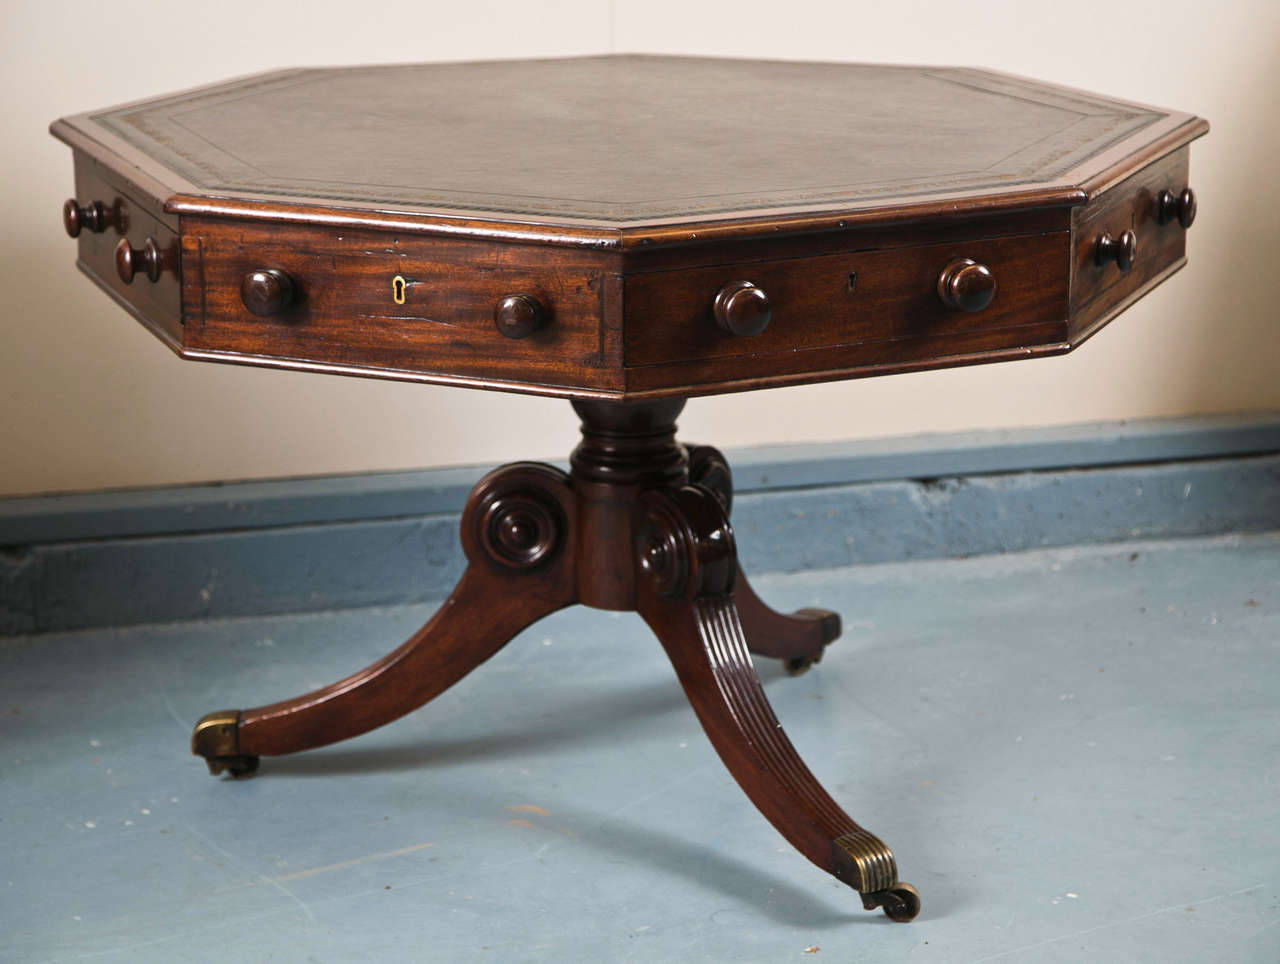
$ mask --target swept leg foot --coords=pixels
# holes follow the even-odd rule
[[[204,757],[211,774],[217,776],[225,771],[235,778],[250,776],[258,770],[259,756],[240,753],[238,734],[241,716],[240,710],[222,710],[207,714],[198,721],[194,729],[191,742],[193,754]]]
[[[393,721],[435,697],[501,649],[511,638],[533,622],[576,601],[570,533],[573,505],[565,475],[552,467],[519,462],[490,474],[473,490],[462,519],[462,540],[470,563],[456,587],[432,619],[402,646],[372,665],[339,682],[305,695],[254,709],[213,713],[198,722],[192,741],[193,753],[204,756],[214,774],[226,770],[237,776],[254,772],[259,756],[291,753],[340,741]]]
[[[861,892],[866,907],[882,906],[893,920],[910,920],[920,908],[914,889],[898,881],[894,855],[878,838],[858,825],[839,807],[803,763],[772,711],[753,668],[733,594],[737,567],[731,528],[720,503],[704,487],[689,486],[673,491],[646,492],[636,531],[638,611],[659,637],[708,737],[738,783],[765,816],[809,860]]]

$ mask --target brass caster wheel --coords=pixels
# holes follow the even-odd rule
[[[204,757],[211,773],[216,776],[225,771],[236,778],[252,775],[258,769],[259,757],[240,753],[238,742],[238,730],[241,713],[237,710],[226,710],[208,714],[197,723],[193,732],[191,745],[193,754]]]
[[[921,905],[919,893],[913,886],[907,883],[900,882],[882,891],[862,894],[864,908],[870,910],[881,906],[888,918],[896,922],[908,922],[915,918],[919,912]]]
[[[807,672],[810,668],[821,660],[821,654],[811,657],[799,657],[783,660],[783,666],[788,675],[795,677],[802,675]]]
[[[216,776],[225,771],[237,779],[252,776],[259,768],[259,756],[240,755],[235,756],[207,757],[206,762],[211,774]]]

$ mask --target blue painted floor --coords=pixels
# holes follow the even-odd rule
[[[1280,535],[1118,545],[758,577],[759,592],[782,608],[821,604],[842,610],[847,632],[817,669],[795,680],[763,665],[767,692],[801,753],[849,812],[888,842],[925,901],[920,919],[902,926],[861,910],[857,896],[801,859],[745,800],[705,741],[657,645],[637,618],[577,609],[540,623],[458,687],[407,719],[350,743],[291,758],[267,759],[254,780],[215,780],[186,749],[191,723],[209,709],[271,701],[335,679],[388,651],[430,613],[421,606],[48,635],[0,642],[0,959],[7,961],[941,961],[1280,961]]]

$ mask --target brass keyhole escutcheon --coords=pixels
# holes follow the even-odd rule
[[[407,285],[403,276],[397,275],[392,280],[392,285],[393,301],[398,305],[402,305],[405,303],[406,289]]]

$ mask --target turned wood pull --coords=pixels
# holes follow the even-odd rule
[[[937,291],[944,304],[953,309],[971,313],[980,311],[987,307],[994,297],[997,285],[994,276],[988,267],[971,259],[955,259],[945,267],[938,278]]]
[[[1195,220],[1197,212],[1197,199],[1191,188],[1187,187],[1177,197],[1168,188],[1159,192],[1156,203],[1156,216],[1158,223],[1164,224],[1176,219],[1184,229],[1189,228]]]
[[[724,285],[714,298],[713,313],[717,326],[730,334],[748,337],[758,335],[766,329],[771,319],[771,302],[764,290],[750,281],[736,280]]]
[[[151,283],[158,281],[164,268],[164,255],[154,238],[148,237],[141,249],[133,248],[127,238],[122,238],[115,250],[115,264],[120,278],[126,284],[131,284],[137,272],[143,272]]]
[[[252,313],[260,317],[270,317],[280,314],[295,301],[296,287],[290,275],[279,269],[269,268],[250,271],[243,276],[241,284],[241,298],[246,308]]]
[[[1113,238],[1110,233],[1105,233],[1097,240],[1095,259],[1097,265],[1102,266],[1113,261],[1122,273],[1126,273],[1132,268],[1137,256],[1137,238],[1134,230],[1126,230],[1117,238]]]
[[[498,302],[494,312],[495,325],[501,334],[510,339],[522,339],[545,327],[549,320],[549,313],[543,304],[537,297],[526,293],[518,293],[505,296]]]
[[[108,207],[98,200],[91,201],[85,205],[80,205],[77,199],[72,198],[65,202],[63,208],[63,224],[68,235],[73,238],[77,238],[84,228],[93,233],[102,233],[111,225],[118,223],[118,212],[115,205]]]

